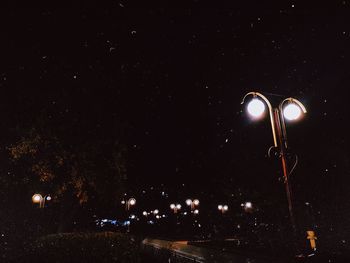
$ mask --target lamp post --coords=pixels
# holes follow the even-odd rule
[[[170,208],[172,209],[175,214],[179,211],[178,210],[182,209],[181,208],[181,205],[179,204],[170,204]]]
[[[285,99],[281,101],[278,107],[273,108],[270,102],[265,96],[258,92],[248,92],[244,97],[241,104],[245,102],[246,97],[253,96],[253,98],[250,102],[247,107],[248,113],[254,118],[258,118],[262,116],[265,110],[265,104],[268,106],[273,138],[274,146],[278,150],[282,165],[283,174],[287,197],[288,203],[288,207],[291,224],[295,235],[297,230],[296,225],[293,209],[292,195],[291,186],[289,181],[290,171],[288,171],[286,156],[287,148],[288,150],[287,137],[285,123],[285,119],[292,121],[299,119],[301,115],[307,113],[306,109],[302,103],[296,99],[290,97]]]
[[[223,214],[228,211],[228,206],[226,205],[220,205],[222,204],[218,205],[218,210],[221,211],[222,215]]]
[[[49,201],[51,200],[51,196],[49,195],[45,195],[43,198],[42,195],[37,193],[32,196],[32,202],[35,203],[39,203],[39,208],[44,208],[45,206],[45,201]]]
[[[185,201],[188,206],[190,206],[191,211],[192,213],[195,208],[196,207],[199,205],[199,200],[197,199],[191,200],[193,199],[188,199]]]
[[[136,203],[136,199],[134,198],[129,198],[129,199],[125,201],[126,200],[122,200],[121,203],[121,204],[125,205],[125,209],[126,211],[130,210],[131,206],[134,206]]]
[[[252,212],[253,210],[253,204],[251,202],[247,201],[247,202],[241,204],[241,208],[242,206],[243,208],[246,212]]]

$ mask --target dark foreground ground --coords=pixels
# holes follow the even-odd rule
[[[224,263],[228,262],[237,263],[249,263],[247,262],[261,263],[265,262],[274,263],[302,262],[309,263],[350,263],[350,256],[342,255],[336,253],[328,254],[317,253],[308,255],[302,258],[294,258],[288,255],[276,255],[260,254],[255,251],[245,250],[240,250],[233,246],[231,241],[219,241],[197,242],[179,241],[159,240],[154,242],[154,239],[146,239],[128,234],[116,232],[91,232],[89,233],[66,233],[49,235],[39,238],[20,249],[8,257],[3,255],[1,262],[48,262],[52,263],[59,262],[121,262],[126,263],[171,262],[175,263],[196,262],[213,262]],[[147,240],[149,245],[145,246]]]

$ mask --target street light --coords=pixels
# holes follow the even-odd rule
[[[129,199],[125,201],[126,200],[122,200],[121,203],[121,204],[125,205],[125,210],[128,210],[126,211],[130,210],[130,207],[135,205],[136,203],[136,199],[134,198],[129,198]]]
[[[247,202],[241,204],[241,205],[244,209],[246,212],[252,212],[253,208],[253,204],[251,202],[247,201]]]
[[[292,196],[291,185],[290,187],[289,179],[290,171],[288,171],[286,156],[286,152],[288,147],[287,142],[287,137],[285,123],[285,119],[290,121],[294,121],[298,119],[307,112],[306,109],[302,103],[296,99],[292,98],[287,98],[281,101],[278,107],[273,108],[270,102],[265,96],[258,92],[248,92],[244,97],[241,104],[245,102],[246,97],[253,96],[253,98],[248,105],[247,109],[249,114],[254,118],[261,117],[265,111],[265,106],[263,100],[268,107],[274,144],[274,147],[279,150],[279,157],[281,158],[284,180],[287,196],[289,213],[292,226],[295,234],[296,232],[296,225],[293,211]]]
[[[179,212],[177,211],[181,209],[181,205],[179,204],[170,204],[170,208],[172,209],[174,213],[175,213]]]
[[[51,200],[51,196],[49,195],[45,195],[43,198],[42,195],[37,193],[32,196],[32,202],[35,203],[39,203],[39,208],[44,208],[45,206],[45,201],[49,201]]]
[[[228,211],[228,206],[226,205],[218,205],[218,210],[221,211],[222,215],[223,214]]]
[[[190,206],[191,210],[191,211],[195,209],[195,207],[199,205],[199,200],[197,199],[191,200],[193,199],[188,199],[185,201],[188,206]]]

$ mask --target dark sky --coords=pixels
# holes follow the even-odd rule
[[[291,149],[299,155],[299,164],[294,174],[295,186],[307,197],[327,195],[337,202],[347,195],[346,185],[350,171],[349,152],[348,100],[350,79],[350,1],[329,1],[328,5],[304,4],[302,0],[273,4],[255,3],[237,4],[231,8],[203,6],[200,1],[194,1],[184,8],[137,8],[129,6],[128,1],[115,1],[105,6],[75,9],[7,9],[1,11],[0,72],[0,108],[2,141],[6,144],[6,139],[12,136],[8,127],[20,123],[29,123],[39,114],[43,113],[68,123],[78,119],[83,131],[109,130],[115,119],[128,123],[129,177],[140,183],[164,182],[170,185],[180,181],[192,185],[212,185],[212,181],[229,180],[258,188],[264,187],[268,190],[271,182],[277,181],[278,176],[272,172],[271,161],[267,156],[267,149],[273,144],[268,118],[255,124],[248,119],[240,102],[246,91],[259,91],[264,93],[276,103],[282,98],[271,94],[296,97],[304,103],[309,111],[301,123],[287,125]]]

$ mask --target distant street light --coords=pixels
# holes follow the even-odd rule
[[[247,107],[248,112],[253,118],[257,118],[261,117],[265,111],[265,106],[262,99],[268,107],[270,118],[271,125],[274,144],[274,147],[279,150],[279,156],[282,162],[282,166],[287,196],[289,212],[291,222],[295,235],[296,233],[296,225],[293,211],[292,196],[291,186],[289,182],[290,171],[288,171],[286,156],[287,148],[287,136],[285,124],[285,119],[292,121],[299,119],[303,113],[304,115],[307,111],[303,104],[299,101],[293,98],[287,98],[280,102],[278,107],[274,108],[266,97],[260,93],[256,92],[248,92],[244,97],[241,104],[245,102],[246,97],[252,95],[253,99],[249,103]]]
[[[181,209],[181,205],[179,204],[171,204],[170,207],[173,211],[175,213],[179,212],[177,211]]]
[[[44,208],[45,206],[45,201],[49,201],[51,200],[51,196],[49,195],[45,195],[43,198],[42,195],[37,193],[32,196],[32,202],[35,203],[39,203],[39,208]]]
[[[134,206],[136,204],[136,200],[135,198],[131,198],[125,201],[126,200],[123,200],[121,202],[121,204],[125,205],[125,210],[128,210],[126,211],[130,210],[131,206]]]
[[[251,202],[246,202],[242,205],[246,208],[249,209],[253,207]]]
[[[195,207],[199,205],[199,201],[198,199],[190,200],[192,199],[188,199],[185,201],[188,206],[190,206],[192,212],[194,210],[195,208]]]
[[[228,211],[228,206],[226,205],[218,205],[218,210],[221,211],[222,215],[223,214]]]
[[[249,202],[242,203],[241,205],[244,209],[246,212],[252,212],[253,208],[253,204],[252,203],[248,201]]]

